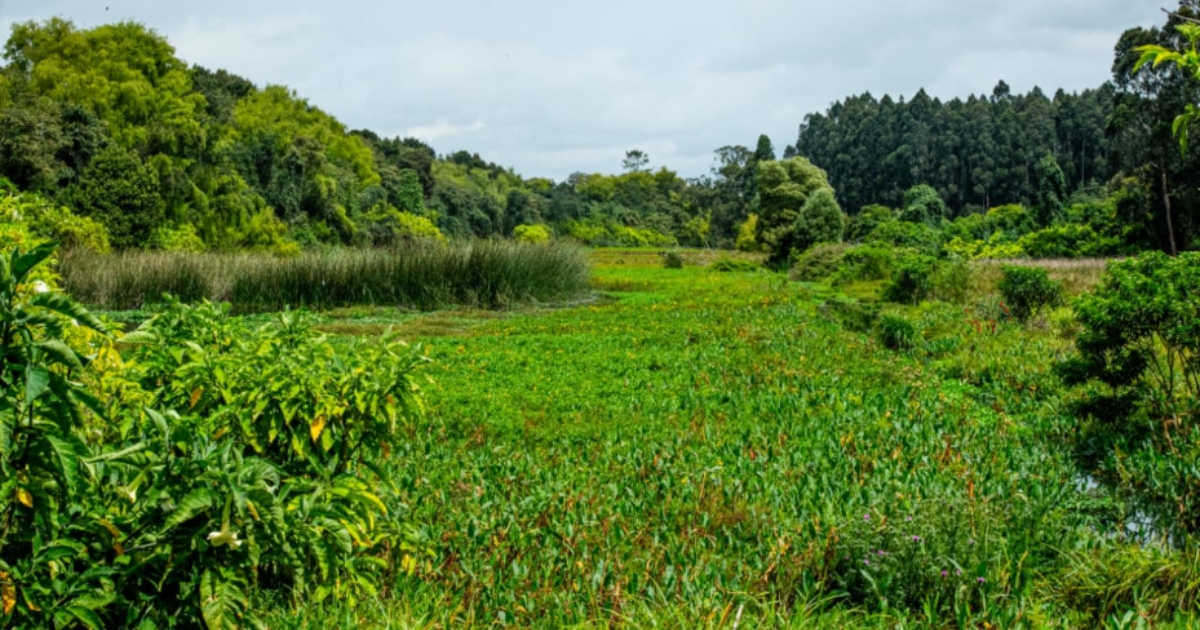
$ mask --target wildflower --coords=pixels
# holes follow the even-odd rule
[[[887,554],[882,550],[878,550],[876,555],[883,556]]]
[[[50,290],[48,286],[41,280],[37,280],[32,284],[33,290],[37,293],[46,293]]]
[[[211,542],[215,548],[226,545],[233,549],[239,548],[242,543],[237,537],[237,533],[229,530],[226,524],[221,530],[212,532],[207,536],[207,540]]]
[[[921,540],[920,536],[914,535],[912,537],[912,541],[915,542],[920,542]]]
[[[978,577],[977,579],[980,584],[982,584],[986,582],[985,578],[983,577]]]
[[[913,521],[913,517],[911,515],[906,517],[906,521],[910,522]]]
[[[957,569],[955,573],[956,573],[957,576],[961,576],[962,572],[961,569]]]
[[[870,520],[870,515],[869,513],[865,513],[863,518],[865,522]]]
[[[864,559],[864,564],[869,566],[870,564],[870,563],[869,559]]]
[[[942,570],[941,572],[941,576],[944,578],[946,578],[948,576],[948,572],[946,570]]]

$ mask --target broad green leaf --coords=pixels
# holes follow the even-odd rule
[[[45,367],[34,367],[28,368],[26,372],[25,405],[29,406],[49,388],[50,382],[50,373]]]
[[[106,326],[86,308],[60,293],[43,293],[37,295],[31,300],[31,304],[73,319],[79,324],[103,334],[109,333]]]
[[[33,269],[53,255],[58,246],[58,242],[53,241],[44,243],[25,253],[18,253],[15,249],[12,257],[11,272],[15,281],[19,284],[24,282],[28,275]]]

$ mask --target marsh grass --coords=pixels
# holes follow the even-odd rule
[[[137,309],[160,302],[165,294],[175,295],[187,303],[204,299],[229,302],[237,312],[263,312],[294,308],[326,309],[358,305],[399,307],[428,310],[455,305],[498,309],[517,304],[552,302],[573,298],[588,288],[589,266],[584,251],[568,244],[536,245],[510,242],[478,241],[444,245],[415,243],[389,249],[340,249],[307,253],[289,259],[255,254],[200,254],[134,251],[104,256],[82,251],[65,253],[59,266],[66,290],[88,305],[111,310]]]
[[[1068,298],[1082,294],[1098,284],[1109,260],[1100,258],[1089,259],[1024,259],[1002,260],[981,260],[974,263],[973,293],[977,295],[995,294],[1002,275],[1001,269],[1004,265],[1034,267],[1046,269],[1050,279],[1062,284],[1064,293]]]

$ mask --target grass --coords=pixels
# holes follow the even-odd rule
[[[820,311],[831,290],[762,273],[717,273],[697,266],[663,271],[658,257],[601,251],[593,281],[610,299],[576,307],[480,317],[469,310],[422,316],[370,309],[338,313],[329,331],[373,335],[380,326],[396,322],[435,360],[426,371],[429,412],[387,462],[403,506],[389,517],[410,528],[415,570],[376,602],[275,609],[271,627],[468,628],[834,628],[1133,627],[1140,614],[1162,627],[1192,627],[1198,591],[1192,555],[1140,547],[1120,537],[1121,512],[1101,488],[1082,488],[1065,442],[1073,427],[1047,366],[1072,342],[1052,333],[1011,323],[979,328],[959,307],[934,304],[892,310],[915,322],[923,337],[910,352],[891,352],[868,334],[848,330]]]
[[[59,267],[65,289],[82,302],[102,310],[136,310],[160,301],[167,292],[189,303],[205,299],[230,302],[237,312],[263,312],[294,308],[326,309],[357,305],[382,305],[427,310],[455,305],[485,308],[501,308],[519,304],[552,302],[576,298],[588,287],[588,259],[580,249],[567,245],[532,245],[509,242],[481,241],[448,245],[413,243],[395,249],[314,251],[291,259],[249,254],[198,254],[159,252],[131,252],[102,256],[82,251],[64,253]]]
[[[1000,268],[1005,265],[1037,267],[1046,269],[1051,280],[1062,283],[1066,296],[1073,296],[1082,294],[1098,284],[1109,260],[1093,259],[1049,260],[1024,259],[1002,260],[981,260],[974,263],[976,272],[974,280],[975,290],[978,294],[994,294],[1001,276]]]

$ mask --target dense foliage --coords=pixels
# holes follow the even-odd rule
[[[0,263],[0,383],[0,488],[6,499],[0,511],[0,594],[5,628],[207,627],[211,629],[246,627],[254,616],[248,602],[251,588],[283,591],[292,601],[353,600],[378,593],[385,579],[406,565],[404,523],[388,516],[395,505],[390,479],[375,476],[389,449],[397,447],[399,432],[416,418],[421,408],[412,372],[420,357],[405,345],[388,338],[338,347],[312,331],[310,318],[288,313],[263,326],[230,319],[221,307],[172,305],[136,332],[119,338],[126,351],[118,355],[107,327],[44,280],[30,280],[55,249],[51,243],[24,253],[18,248]]]

